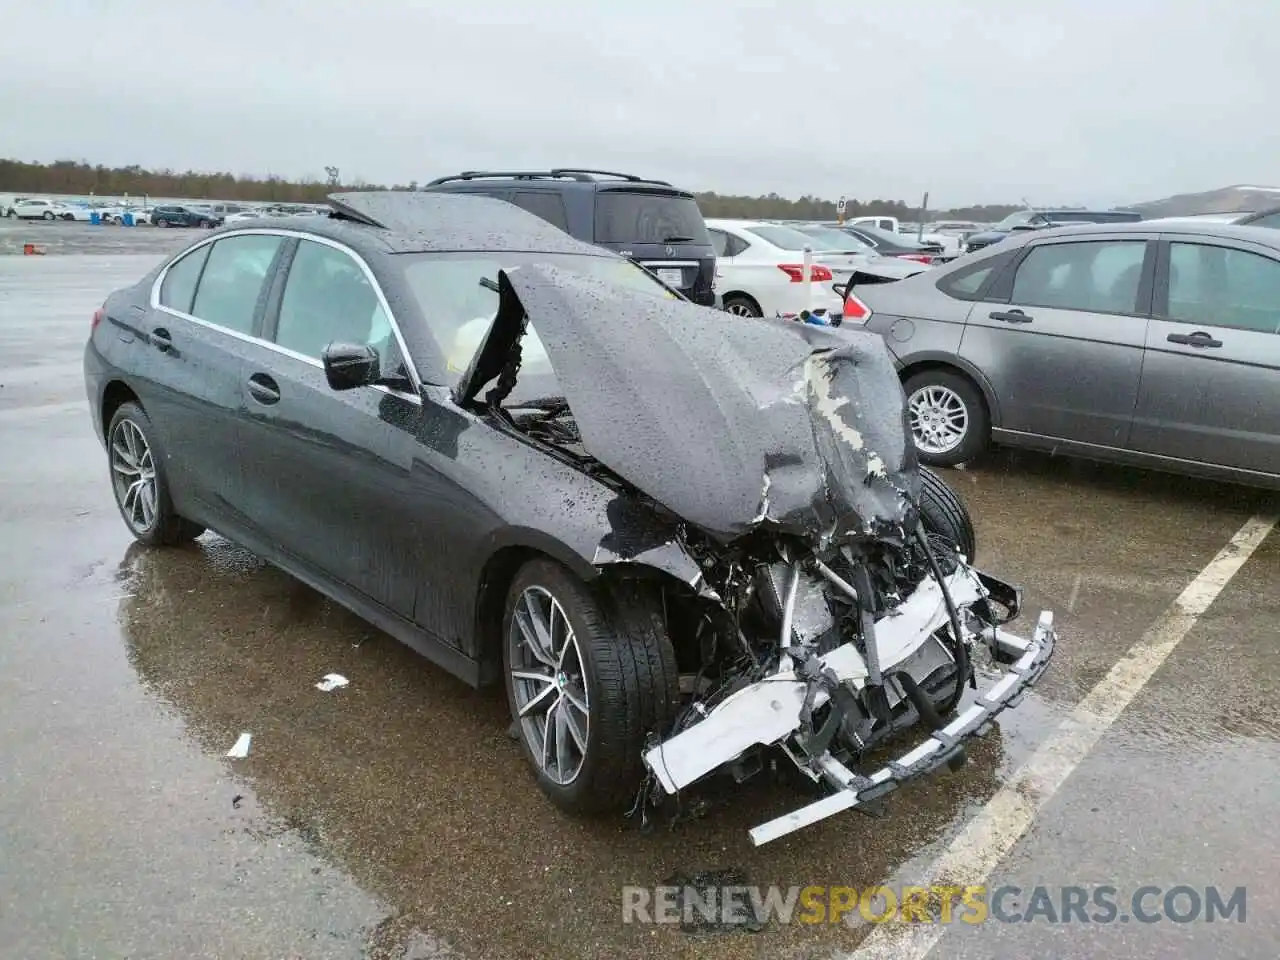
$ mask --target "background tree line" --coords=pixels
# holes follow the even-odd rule
[[[417,181],[388,187],[366,183],[359,178],[344,182],[338,167],[325,166],[325,177],[290,180],[272,174],[265,177],[221,172],[150,170],[137,166],[109,167],[62,159],[48,164],[0,159],[0,191],[22,195],[57,194],[117,196],[124,195],[231,201],[306,203],[322,203],[329,192],[346,189],[418,189]],[[835,220],[837,202],[804,195],[795,201],[773,193],[758,197],[704,193],[695,194],[705,217]],[[919,219],[921,210],[898,201],[876,199],[865,201],[850,198],[846,202],[846,216],[886,215],[909,221]],[[1016,205],[988,205],[927,212],[929,219],[998,220],[1020,207]]]

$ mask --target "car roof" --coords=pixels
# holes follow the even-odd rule
[[[291,218],[283,223],[280,218],[238,221],[232,229],[242,232],[260,226],[265,229],[304,231],[341,242],[368,256],[393,253],[482,251],[493,252],[529,251],[604,256],[611,256],[604,249],[577,241],[548,222],[505,201],[463,193],[392,191],[366,191],[331,194],[329,214]]]
[[[1154,221],[1144,221],[1098,224],[1077,224],[1034,231],[1028,231],[1020,236],[1016,234],[1000,246],[1009,249],[1004,245],[1012,241],[1019,244],[1048,236],[1061,237],[1116,234],[1131,235],[1136,233],[1192,235],[1253,242],[1280,249],[1280,232],[1269,228],[1210,221]]]
[[[716,227],[724,228],[729,227],[745,228],[770,225],[775,226],[783,226],[790,225],[776,221],[749,219],[717,218],[706,218],[705,223],[709,228]]]

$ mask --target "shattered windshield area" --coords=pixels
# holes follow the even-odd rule
[[[417,254],[405,256],[404,277],[446,360],[450,386],[455,385],[476,353],[499,308],[498,272],[533,263],[555,266],[618,285],[637,294],[673,299],[679,298],[644,269],[627,260],[616,257],[562,254],[477,252],[453,254]],[[517,399],[558,395],[551,363],[532,323],[522,339],[521,377],[513,397]]]

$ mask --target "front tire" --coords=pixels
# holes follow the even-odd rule
[[[927,534],[941,538],[953,546],[966,557],[968,563],[974,564],[976,555],[976,537],[970,515],[964,503],[950,486],[932,471],[921,467],[921,487],[920,508],[921,520]]]
[[[633,798],[643,779],[642,752],[649,732],[665,733],[679,704],[678,676],[673,647],[664,627],[660,603],[638,585],[623,584],[604,598],[562,566],[545,558],[525,563],[510,586],[504,615],[503,656],[509,705],[526,756],[544,793],[562,810],[579,814],[619,808]]]
[[[43,219],[47,221],[52,221],[56,218],[52,211],[45,211],[42,216]]]
[[[912,437],[920,462],[935,466],[952,466],[971,460],[988,446],[990,434],[989,418],[981,392],[967,377],[947,370],[931,369],[910,376],[903,385]]]
[[[129,402],[121,405],[112,417],[107,432],[107,445],[112,489],[122,517],[135,539],[145,544],[171,546],[195,539],[204,532],[204,528],[181,517],[174,510],[162,457],[156,452],[154,428],[141,405]]]

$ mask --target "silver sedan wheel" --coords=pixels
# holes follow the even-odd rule
[[[141,430],[131,420],[123,419],[117,423],[110,440],[110,459],[113,487],[117,501],[125,518],[135,533],[142,535],[150,533],[157,521],[157,489],[155,468],[152,452]]]
[[[744,302],[739,302],[733,303],[725,308],[725,312],[734,315],[744,317],[754,317],[755,315],[750,306]]]
[[[556,784],[569,785],[579,776],[586,757],[589,733],[590,713],[583,661],[575,633],[559,601],[545,587],[531,586],[524,590],[515,606],[508,631],[511,679],[517,716],[526,741],[542,772]]]
[[[935,384],[918,388],[907,398],[910,426],[915,444],[920,451],[928,454],[939,455],[951,452],[963,443],[970,425],[970,418],[967,406],[959,395],[947,387]]]

